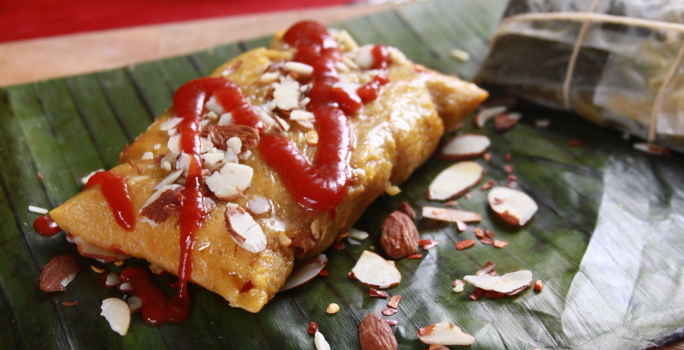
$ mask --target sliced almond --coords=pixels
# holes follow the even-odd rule
[[[483,167],[479,164],[473,161],[464,161],[455,164],[445,169],[433,180],[428,189],[426,195],[427,199],[432,200],[448,200],[463,194],[479,183],[483,174]]]
[[[506,106],[496,106],[494,107],[484,108],[480,110],[473,120],[474,124],[479,128],[483,128],[489,119],[496,117],[497,115],[506,112]]]
[[[470,345],[474,343],[475,339],[472,335],[465,333],[458,327],[447,321],[443,321],[431,326],[431,330],[425,334],[418,333],[418,337],[423,343],[433,345],[431,344],[440,345]]]
[[[529,221],[538,209],[537,203],[526,194],[518,190],[502,187],[495,187],[488,193],[488,199],[491,209],[503,220],[512,225],[524,226]]]
[[[252,213],[257,214],[262,214],[270,212],[271,208],[270,200],[260,195],[256,195],[246,203],[247,207]]]
[[[426,206],[422,208],[422,216],[428,218],[441,221],[471,223],[476,222],[480,222],[482,218],[479,214],[472,212],[454,209],[433,207]]]
[[[129,307],[131,313],[134,313],[139,312],[142,306],[142,301],[139,297],[135,296],[129,297],[126,301]]]
[[[399,284],[401,280],[401,275],[398,269],[392,264],[377,254],[369,251],[364,251],[351,272],[361,282],[374,288],[390,288]]]
[[[635,143],[633,146],[634,149],[650,154],[655,155],[666,156],[671,157],[672,153],[669,149],[663,146],[651,143],[645,142],[641,142],[639,143]]]
[[[314,258],[306,261],[300,264],[294,268],[292,272],[279,291],[282,292],[299,286],[311,280],[317,276],[325,267],[325,263],[318,258]]]
[[[100,316],[104,316],[110,325],[111,329],[123,336],[127,333],[130,324],[131,314],[128,304],[124,300],[116,298],[109,298],[102,301]]]
[[[279,83],[273,84],[274,88],[273,95],[276,102],[277,107],[282,110],[290,110],[298,108],[300,96],[299,82],[292,80],[286,80]]]
[[[453,138],[442,145],[438,153],[439,158],[447,160],[458,160],[471,159],[480,156],[487,150],[490,145],[490,141],[488,137],[483,135],[469,134],[462,134]]]
[[[51,259],[46,265],[41,268],[40,283],[40,289],[46,292],[66,291],[66,286],[72,281],[80,270],[76,256],[70,255],[63,255]]]
[[[153,187],[154,190],[158,190],[163,187],[169,185],[173,184],[182,174],[183,173],[182,169],[171,172],[166,178],[165,178],[159,183]]]
[[[459,293],[463,292],[465,284],[462,280],[458,279],[453,282],[453,291],[457,293]]]
[[[495,116],[495,127],[496,131],[501,132],[506,131],[513,127],[520,119],[522,115],[519,113],[502,113]]]
[[[331,348],[329,344],[326,340],[324,336],[317,330],[315,333],[314,338],[316,350],[331,350]]]
[[[531,285],[533,276],[532,272],[528,270],[521,270],[513,272],[500,276],[493,276],[485,274],[479,275],[469,275],[464,277],[464,281],[472,284],[476,287],[488,291],[493,291],[507,294],[522,288],[526,288]]]
[[[80,237],[72,236],[71,240],[72,239],[75,244],[77,244],[77,248],[79,252],[82,256],[96,259],[101,260],[105,263],[113,262],[123,260],[125,260],[132,257],[131,256],[124,254],[113,252],[92,244],[85,241]]]
[[[257,253],[262,251],[266,248],[267,240],[265,235],[262,230],[260,225],[254,221],[250,214],[246,212],[240,207],[234,208],[227,205],[225,213],[226,227],[231,236],[237,244],[242,248],[253,253]]]

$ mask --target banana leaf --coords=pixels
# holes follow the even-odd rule
[[[440,245],[423,253],[423,259],[396,261],[404,281],[389,292],[403,296],[393,329],[401,349],[428,348],[415,338],[417,329],[446,319],[477,338],[471,349],[532,349],[536,348],[611,349],[648,348],[684,338],[684,160],[680,154],[668,159],[638,153],[614,131],[600,128],[567,114],[531,106],[520,110],[525,117],[512,130],[500,135],[489,128],[475,129],[466,121],[464,131],[486,134],[492,139],[491,161],[477,160],[488,170],[484,179],[505,183],[505,164],[514,164],[519,186],[539,204],[539,210],[528,225],[516,230],[498,220],[488,207],[485,191],[473,190],[469,199],[459,198],[459,208],[483,213],[482,227],[495,231],[498,239],[510,242],[503,250],[480,244],[460,252],[454,246],[457,241],[474,238],[472,228],[460,234],[454,225],[417,217],[421,237],[436,240]],[[37,235],[30,225],[37,215],[27,211],[28,204],[52,209],[80,191],[79,179],[93,170],[115,166],[119,152],[171,104],[172,92],[185,82],[204,75],[242,51],[266,44],[267,37],[174,58],[138,64],[130,67],[0,89],[0,348],[47,349],[314,349],[313,337],[306,331],[310,322],[316,322],[333,349],[358,349],[358,324],[368,312],[381,313],[387,300],[368,297],[368,287],[346,277],[363,250],[378,250],[381,221],[404,200],[417,209],[430,203],[422,196],[428,183],[451,162],[432,159],[414,173],[396,197],[384,196],[375,201],[355,227],[371,234],[362,244],[329,251],[329,276],[319,277],[295,289],[278,294],[258,315],[230,307],[220,296],[193,285],[190,290],[196,304],[190,319],[180,325],[149,326],[135,314],[128,335],[119,337],[99,314],[102,299],[121,296],[120,292],[103,288],[91,265],[115,272],[123,268],[79,257],[81,271],[65,292],[46,294],[37,289],[41,267],[57,254],[77,254],[75,247],[64,240],[64,233],[48,238]],[[398,5],[395,9],[340,23],[335,27],[347,29],[361,44],[374,42],[397,46],[415,61],[443,72],[472,78],[488,54],[488,43],[507,4],[501,0],[435,0]],[[539,294],[529,289],[512,298],[470,300],[471,285],[462,294],[451,291],[453,280],[475,272],[490,259],[501,273],[526,268],[545,283]],[[467,50],[472,58],[464,63],[449,56],[452,48]],[[535,118],[550,118],[550,128],[535,128]],[[329,302],[342,306],[338,315],[325,314]],[[172,276],[155,276],[155,281],[163,287],[174,280]],[[571,140],[582,141],[580,147],[568,147]],[[79,301],[74,307],[61,303]],[[504,154],[513,155],[506,163]]]

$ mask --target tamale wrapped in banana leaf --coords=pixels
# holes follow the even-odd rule
[[[492,42],[492,52],[474,81],[498,92],[513,95],[557,108],[572,110],[598,124],[615,128],[636,136],[657,142],[680,151],[684,150],[684,77],[681,66],[684,54],[684,1],[656,1],[558,0],[552,1],[512,0]]]

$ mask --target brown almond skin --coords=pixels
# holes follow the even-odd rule
[[[380,244],[385,252],[390,258],[395,259],[401,258],[412,254],[418,251],[418,247],[419,235],[418,231],[410,217],[401,211],[395,211],[388,216],[383,223],[382,228],[382,236],[380,240]]]
[[[66,288],[60,282],[72,274],[80,271],[76,257],[72,255],[63,255],[51,259],[46,265],[41,268],[40,283],[40,289],[47,292],[65,291]]]
[[[416,218],[416,213],[408,202],[403,202],[399,205],[398,210],[406,214],[407,215],[413,220]]]
[[[394,335],[388,323],[375,313],[369,313],[362,321],[359,327],[359,339],[362,350],[395,350],[398,348],[398,344]]]

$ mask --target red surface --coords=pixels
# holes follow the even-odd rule
[[[346,4],[351,0],[327,0],[315,1],[293,0],[262,0],[258,1],[236,0],[118,0],[114,1],[94,0],[0,0],[0,22],[2,26],[0,33],[0,42],[100,30],[217,17],[238,15],[252,13],[281,11],[302,8],[320,7]]]

